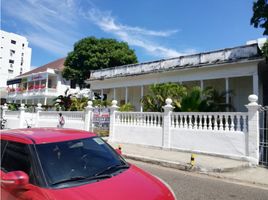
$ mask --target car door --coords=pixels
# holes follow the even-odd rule
[[[26,144],[16,142],[1,140],[1,153],[1,179],[4,174],[8,172],[17,171],[24,171],[27,175],[28,173],[30,185],[26,187],[28,188],[18,189],[11,189],[7,187],[5,187],[2,182],[1,185],[1,198],[2,200],[25,199],[31,199],[33,198],[28,195],[33,195],[33,191],[35,193],[37,187],[32,184],[35,183],[35,179],[33,171],[32,163],[30,155],[29,146]]]

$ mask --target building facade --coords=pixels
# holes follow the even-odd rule
[[[1,30],[1,36],[0,63],[0,92],[1,98],[5,95],[7,84],[7,80],[13,78],[30,70],[31,62],[31,49],[28,45],[28,42],[26,38],[20,35],[19,35]]]
[[[23,103],[27,105],[36,105],[40,103],[44,105],[53,105],[53,100],[60,95],[64,95],[65,92],[68,88],[70,92],[74,93],[80,90],[79,88],[71,84],[71,81],[68,81],[63,78],[61,73],[64,68],[64,64],[65,58],[62,58],[27,72],[7,81],[8,89],[7,87],[8,93],[6,97],[8,103],[15,103],[19,104]]]
[[[257,41],[252,41],[247,45],[190,55],[174,58],[144,63],[117,67],[113,68],[92,71],[90,77],[87,81],[91,86],[92,91],[101,95],[106,94],[110,100],[114,99],[118,101],[121,105],[125,103],[131,103],[138,112],[144,110],[140,101],[142,97],[148,93],[150,85],[158,83],[165,83],[169,82],[180,83],[187,86],[199,86],[203,89],[210,86],[215,87],[219,92],[233,90],[233,96],[226,94],[226,103],[231,103],[237,111],[246,111],[245,105],[247,104],[249,95],[252,94],[259,96],[259,102],[264,105],[268,105],[267,92],[268,94],[268,66],[265,59],[262,55]],[[261,43],[265,42],[262,39]]]

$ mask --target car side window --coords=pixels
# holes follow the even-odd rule
[[[1,168],[4,172],[18,171],[22,171],[28,174],[30,179],[30,183],[33,179],[33,174],[32,169],[29,149],[27,144],[24,144],[15,142],[11,142],[9,141],[6,146],[2,159]]]
[[[1,140],[1,159],[2,161],[4,151],[6,146],[7,142],[6,140]]]

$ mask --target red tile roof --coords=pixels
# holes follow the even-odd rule
[[[22,74],[16,77],[21,77],[27,75],[35,73],[38,73],[47,71],[48,68],[60,71],[62,71],[64,67],[64,64],[65,58],[61,58],[61,59],[56,60],[44,65],[27,72]]]

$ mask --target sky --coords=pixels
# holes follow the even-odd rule
[[[257,29],[250,25],[250,19],[252,15],[252,8],[253,0],[136,0],[1,0],[1,29],[8,32],[12,32],[26,37],[32,50],[32,60],[31,64],[32,68],[41,66],[59,58],[66,57],[68,53],[72,51],[74,43],[85,37],[94,36],[98,38],[113,38],[119,41],[127,42],[131,48],[135,50],[139,62],[145,62],[202,52],[237,46],[246,44],[247,41],[263,37],[262,33],[263,29]]]

